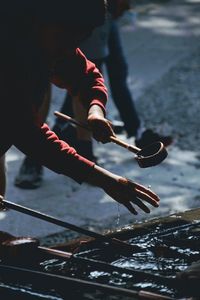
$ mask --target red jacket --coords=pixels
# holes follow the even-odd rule
[[[4,154],[13,144],[25,154],[35,159],[48,168],[54,171],[68,176],[80,183],[86,179],[90,172],[94,164],[76,153],[75,149],[71,147],[66,143],[58,138],[49,128],[46,124],[42,124],[38,119],[37,110],[37,99],[26,99],[31,93],[31,88],[29,91],[29,85],[24,83],[20,78],[16,78],[12,86],[8,90],[8,77],[15,77],[10,74],[7,67],[6,72],[1,72],[0,79],[2,94],[0,116],[0,156]],[[65,88],[73,95],[80,94],[84,105],[87,109],[94,104],[99,104],[104,111],[107,98],[107,92],[102,75],[100,73],[93,63],[87,60],[83,53],[77,48],[72,56],[68,57],[63,61],[59,63],[52,72],[51,70],[50,81],[60,87]]]

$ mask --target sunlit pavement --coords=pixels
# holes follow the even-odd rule
[[[44,180],[42,187],[36,190],[22,190],[15,187],[13,183],[24,155],[14,148],[10,149],[7,156],[8,184],[6,198],[9,200],[81,226],[86,226],[96,229],[108,229],[139,221],[143,219],[167,215],[178,211],[182,211],[195,207],[199,207],[200,199],[200,167],[199,154],[196,149],[182,150],[176,143],[168,149],[169,154],[167,159],[159,166],[148,169],[140,169],[132,155],[125,150],[111,144],[107,145],[94,145],[101,165],[108,169],[152,188],[161,198],[160,208],[152,210],[150,216],[141,212],[137,217],[130,215],[124,207],[119,206],[100,190],[84,184],[80,186],[70,179],[45,169]],[[125,45],[129,68],[129,84],[137,102],[147,89],[160,80],[185,57],[191,55],[195,50],[200,48],[200,30],[199,7],[200,1],[182,0],[166,2],[162,5],[158,3],[150,6],[135,6],[138,13],[136,30],[131,30],[122,26],[122,37]],[[6,231],[16,235],[46,236],[64,230],[59,227],[13,211],[0,213],[0,230]],[[53,111],[59,109],[64,96],[64,92],[53,87],[53,103],[48,122],[53,125]],[[109,118],[118,114],[111,100],[108,106]],[[119,138],[126,139],[124,134]]]

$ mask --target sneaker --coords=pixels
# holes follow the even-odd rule
[[[154,132],[150,129],[148,129],[143,132],[141,137],[140,138],[135,140],[135,145],[140,148],[142,148],[146,147],[151,144],[159,141],[163,143],[165,147],[170,146],[168,145],[172,144],[173,140],[171,136],[163,136],[159,134]]]
[[[18,175],[17,175],[14,183],[15,185],[16,186],[23,189],[35,189],[41,186],[42,180],[43,171],[43,167],[39,164],[27,157],[26,157],[23,162],[20,168]]]

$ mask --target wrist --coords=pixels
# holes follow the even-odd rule
[[[112,182],[116,180],[118,176],[101,167],[97,165],[94,165],[93,169],[88,179],[87,178],[87,182],[91,184],[99,187],[103,189],[104,189],[109,186]]]
[[[101,117],[105,118],[104,117],[104,112],[100,106],[96,104],[95,104],[91,106],[88,112],[88,118],[92,115],[93,115]]]

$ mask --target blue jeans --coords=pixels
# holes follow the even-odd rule
[[[135,136],[138,129],[140,125],[140,120],[137,113],[131,93],[127,83],[128,69],[123,50],[121,43],[120,35],[118,25],[114,20],[112,23],[109,39],[109,55],[105,60],[110,86],[112,97],[117,109],[118,109],[121,120],[124,122],[126,132],[127,132],[128,136]]]

